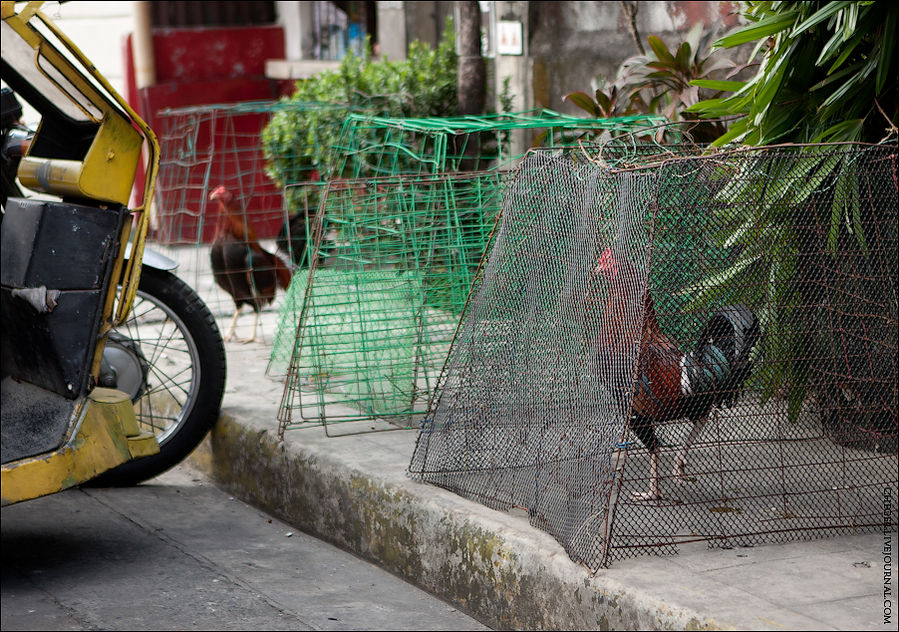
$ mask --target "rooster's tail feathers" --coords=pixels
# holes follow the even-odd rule
[[[715,399],[724,404],[734,400],[751,369],[750,354],[760,335],[759,321],[750,309],[743,305],[723,307],[713,314],[699,339],[697,348],[682,359],[681,388],[683,394],[716,393]]]

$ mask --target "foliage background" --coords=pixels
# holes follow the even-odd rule
[[[410,46],[407,59],[401,61],[373,60],[367,52],[361,56],[349,54],[336,70],[323,72],[310,79],[297,81],[294,95],[282,100],[285,109],[274,115],[262,134],[263,151],[267,161],[267,173],[278,186],[318,179],[326,180],[340,175],[331,172],[333,152],[348,112],[357,111],[392,117],[415,117],[448,116],[456,113],[457,101],[457,59],[452,21],[448,20],[440,43],[435,50],[420,42],[413,42]]]

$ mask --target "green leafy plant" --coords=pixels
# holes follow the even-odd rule
[[[762,347],[765,357],[770,359],[754,377],[753,384],[759,389],[764,402],[777,395],[787,402],[789,418],[797,419],[808,393],[809,364],[799,359],[807,357],[810,346],[811,314],[799,306],[815,302],[803,300],[807,281],[813,274],[808,268],[809,248],[815,248],[818,240],[812,232],[815,225],[813,192],[833,180],[835,170],[845,157],[820,148],[803,157],[760,154],[736,158],[733,169],[720,175],[725,184],[715,195],[709,212],[715,215],[714,225],[721,227],[710,232],[709,246],[735,254],[730,265],[699,281],[684,293],[692,298],[685,308],[689,311],[735,302],[764,307],[758,313],[765,334]]]
[[[723,295],[767,306],[761,315],[766,333],[766,356],[774,361],[761,379],[764,400],[777,394],[787,399],[790,418],[796,420],[814,386],[812,377],[818,369],[808,362],[808,349],[834,347],[816,327],[828,305],[812,309],[815,280],[838,268],[832,261],[850,254],[864,266],[882,266],[884,261],[871,261],[866,232],[878,221],[861,202],[860,184],[855,161],[832,147],[811,144],[799,148],[800,159],[789,162],[766,158],[743,163],[744,172],[718,193],[719,213],[725,228],[718,241],[738,254],[729,268],[704,282],[706,290],[697,294],[695,306]],[[719,40],[715,47],[729,47],[756,42],[754,57],[760,57],[757,75],[743,82],[697,79],[691,83],[697,87],[734,93],[729,96],[703,100],[688,108],[688,113],[714,118],[737,115],[728,130],[713,142],[718,146],[733,143],[756,145],[834,141],[880,141],[887,137],[895,142],[897,107],[893,48],[899,11],[895,4],[882,2],[749,2],[744,13],[750,24]],[[855,404],[871,398],[870,385],[853,386]],[[750,199],[756,203],[740,206],[744,215],[735,221],[727,216],[735,202]],[[821,237],[809,233],[812,226],[826,227],[823,250]],[[892,280],[892,310],[895,314],[896,279]],[[876,257],[895,257],[895,253],[880,253]]]
[[[673,50],[669,49],[661,39],[653,35],[648,37],[651,54],[631,57],[621,64],[613,82],[600,78],[593,97],[583,92],[573,92],[563,97],[596,118],[650,113],[664,116],[670,121],[699,121],[700,117],[688,109],[702,100],[719,96],[722,91],[717,87],[709,89],[695,85],[696,80],[727,79],[742,70],[743,66],[724,58],[713,58],[710,47],[714,31],[703,31],[703,24],[697,24],[688,34],[685,40]],[[704,121],[692,130],[695,141],[705,142],[720,136],[726,130],[721,122]]]
[[[711,118],[739,115],[727,132],[715,141],[716,145],[738,142],[751,145],[768,145],[780,142],[813,143],[827,141],[878,141],[896,130],[897,93],[894,53],[899,7],[889,2],[794,2],[749,2],[744,15],[751,23],[716,42],[715,47],[731,47],[756,42],[754,56],[761,56],[757,74],[747,81],[716,81],[697,77],[691,82],[695,87],[733,92],[731,96],[706,99],[689,107],[688,112]]]

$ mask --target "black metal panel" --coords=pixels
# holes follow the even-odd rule
[[[2,414],[0,414],[0,431],[2,438],[0,445],[0,460],[4,465],[12,461],[53,451],[62,445],[67,435],[69,424],[75,410],[76,402],[54,393],[23,382],[17,382],[11,379],[4,379],[0,385],[0,398],[2,398]]]
[[[100,291],[63,291],[56,300],[57,304],[52,312],[40,313],[27,301],[12,296],[10,288],[2,287],[2,310],[3,332],[2,336],[4,373],[42,387],[72,399],[86,392],[87,382],[103,297]]]
[[[56,202],[10,198],[2,226],[2,272],[2,375],[34,384],[70,399],[86,394],[90,369],[124,212]]]
[[[17,198],[9,198],[3,227],[1,260],[2,264],[2,285],[15,288],[44,287],[60,290],[96,290],[102,286],[107,267],[115,254],[113,246],[116,242],[121,225],[121,213],[78,205]]]

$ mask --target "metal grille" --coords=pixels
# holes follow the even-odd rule
[[[677,550],[678,544],[698,540],[727,547],[879,529],[896,523],[897,441],[896,145],[788,147],[688,155],[685,149],[535,151],[523,162],[504,199],[501,218],[438,383],[410,465],[412,475],[495,508],[527,510],[533,524],[554,535],[573,559],[594,570],[624,556]]]
[[[150,4],[153,27],[191,27],[214,26],[245,26],[253,24],[271,24],[276,22],[275,3],[270,1],[250,3],[234,0],[192,1],[157,1]]]
[[[344,5],[343,9],[333,2],[318,0],[311,3],[311,30],[313,43],[312,47],[313,59],[341,61],[349,51],[358,57],[363,55],[367,35],[373,38],[372,44],[376,42],[377,32],[375,25],[376,10],[373,2],[339,3]]]

